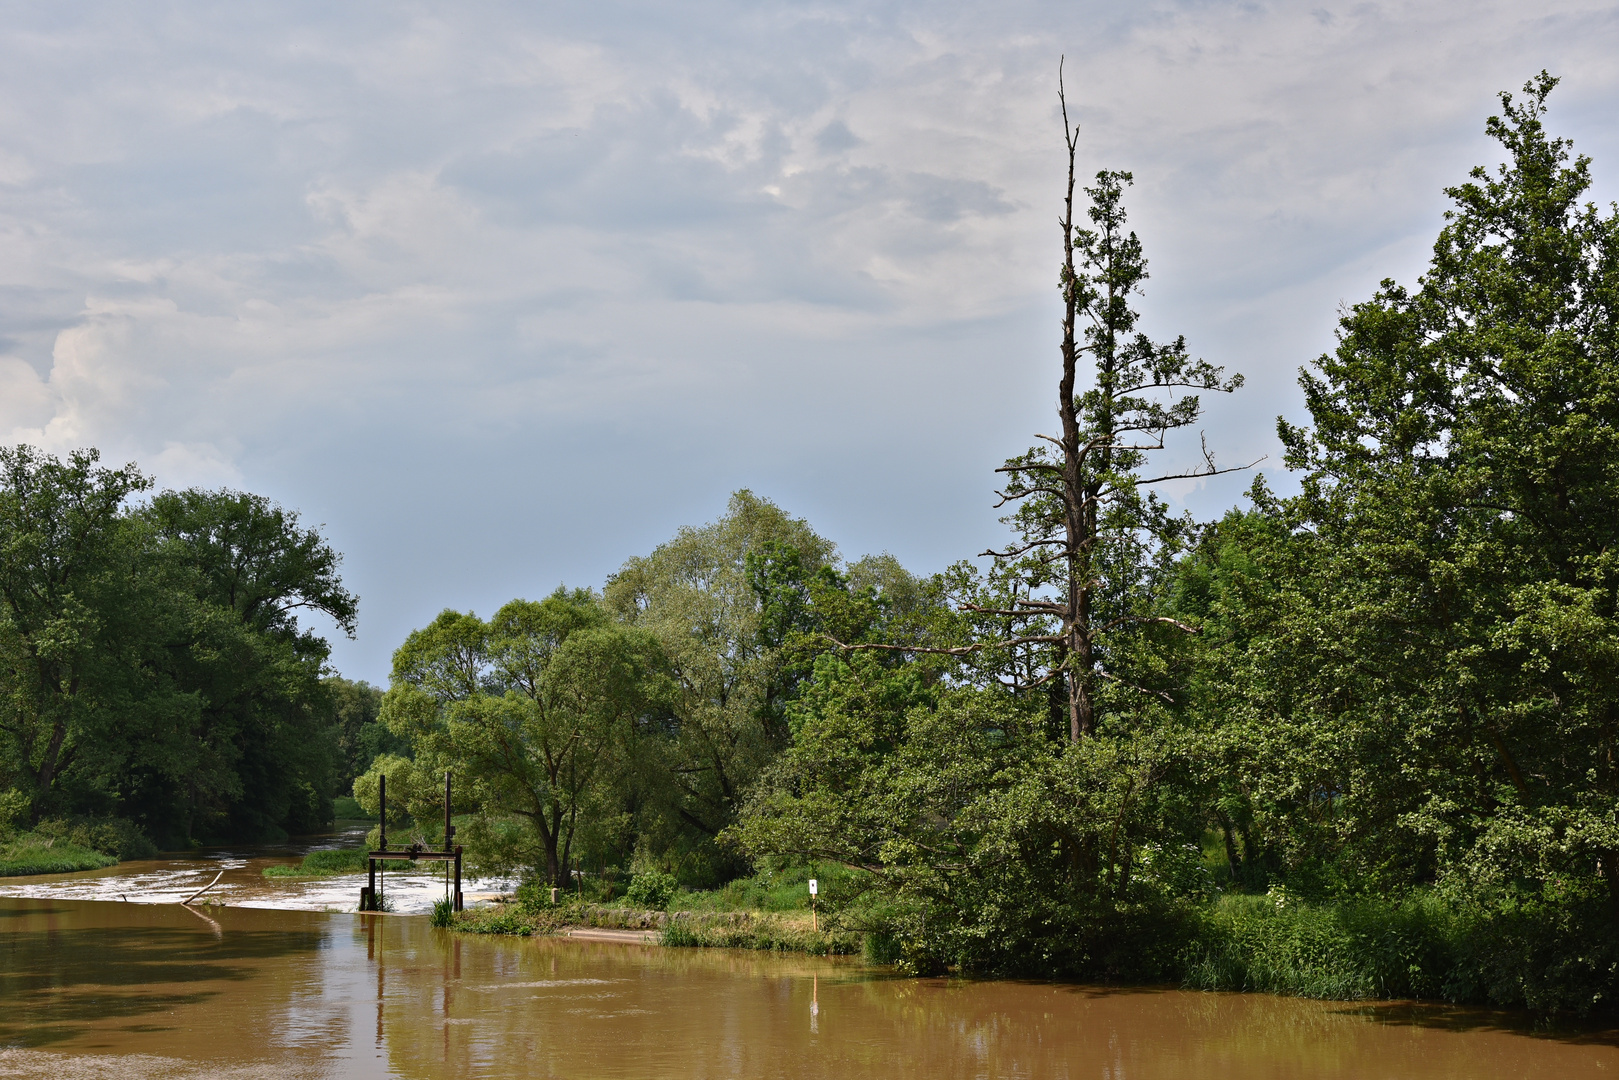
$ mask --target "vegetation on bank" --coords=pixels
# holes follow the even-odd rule
[[[1527,1007],[1543,1015],[1586,1015],[1603,1002],[1619,971],[1619,941],[1604,897],[1597,893],[1515,901],[1490,907],[1418,889],[1396,900],[1361,895],[1308,899],[1278,884],[1261,893],[1233,892],[1223,854],[1215,850],[1204,864],[1210,878],[1227,877],[1200,902],[1185,901],[1118,913],[1114,939],[1101,942],[1089,972],[1117,981],[1176,982],[1193,989],[1274,993],[1337,1000],[1412,999]],[[854,875],[844,868],[819,866],[756,875],[711,892],[678,889],[667,875],[651,873],[621,899],[611,899],[614,886],[595,883],[590,900],[562,895],[551,905],[548,890],[531,883],[506,903],[441,917],[436,924],[475,934],[550,935],[581,927],[657,932],[660,945],[800,952],[812,955],[857,955],[916,974],[940,970],[929,956],[916,956],[914,941],[893,933],[896,911],[873,906]],[[812,931],[805,882],[816,874],[823,883],[820,929]]]
[[[141,859],[154,857],[157,851],[140,830],[127,821],[81,817],[72,819],[52,819],[43,821],[30,830],[15,833],[0,823],[0,876],[22,876],[76,872],[107,867],[125,859]]]
[[[1340,314],[1337,346],[1300,373],[1309,422],[1277,426],[1299,493],[1283,498],[1258,476],[1242,504],[1211,523],[1172,514],[1154,488],[1168,479],[1212,485],[1227,469],[1195,437],[1205,393],[1236,393],[1242,380],[1141,329],[1147,259],[1124,210],[1131,174],[1106,170],[1062,200],[1062,364],[1053,432],[996,470],[1010,537],[986,559],[918,578],[887,554],[848,561],[806,522],[743,490],[720,517],[627,562],[601,586],[512,601],[489,616],[446,610],[399,645],[386,693],[321,677],[326,645],[290,620],[301,605],[351,625],[353,607],[322,539],[255,496],[191,491],[135,504],[146,478],[24,448],[0,454],[0,805],[19,823],[76,813],[123,816],[158,837],[267,832],[326,816],[343,788],[399,842],[440,842],[444,773],[455,774],[455,825],[473,871],[518,873],[531,882],[515,903],[442,921],[480,932],[547,933],[573,920],[655,920],[668,942],[853,949],[911,972],[1162,981],[1340,997],[1416,996],[1581,1014],[1619,1002],[1619,249],[1619,215],[1585,203],[1591,164],[1543,126],[1555,80],[1542,74],[1485,125],[1506,159],[1456,185],[1426,273],[1409,287],[1388,281]],[[804,937],[807,877],[820,882],[821,934]]]
[[[97,869],[116,864],[119,860],[115,857],[68,842],[63,842],[29,833],[0,846],[0,876],[24,876],[66,873]]]
[[[307,853],[298,865],[282,864],[266,867],[262,873],[265,878],[302,878],[325,877],[364,871],[367,866],[367,852],[363,849],[347,850],[321,850]]]
[[[659,944],[675,947],[710,947],[806,953],[815,956],[860,954],[865,937],[857,932],[835,927],[813,928],[809,914],[753,911],[668,911],[571,901],[555,905],[518,900],[505,904],[470,910],[440,919],[438,923],[468,933],[525,936],[559,934],[571,929],[602,929],[656,932]]]

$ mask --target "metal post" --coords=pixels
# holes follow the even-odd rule
[[[386,773],[380,773],[379,781],[380,849],[387,850],[386,814]]]
[[[463,910],[463,901],[461,888],[462,868],[462,848],[456,847],[454,851],[454,877],[453,908],[456,912]]]
[[[445,771],[444,850],[447,854],[452,851],[452,838],[456,830],[452,824],[451,799],[451,772]]]

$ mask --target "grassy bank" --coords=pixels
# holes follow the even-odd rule
[[[366,852],[361,849],[348,850],[332,850],[309,852],[299,864],[291,865],[285,864],[268,867],[262,873],[267,878],[287,879],[292,878],[315,878],[362,871],[366,869]]]
[[[577,902],[554,905],[525,904],[516,901],[460,913],[453,922],[454,929],[477,934],[506,934],[522,936],[557,934],[576,928],[657,931],[662,945],[678,947],[711,947],[800,952],[812,955],[847,955],[861,952],[863,935],[834,928],[815,930],[808,914],[749,911],[658,911],[641,908]]]
[[[1180,976],[1189,987],[1214,990],[1244,990],[1342,1000],[1413,999],[1527,1008],[1543,1016],[1584,1015],[1613,1010],[1619,985],[1619,933],[1606,898],[1594,896],[1514,897],[1490,906],[1453,906],[1428,893],[1414,893],[1398,901],[1366,898],[1316,904],[1292,899],[1278,889],[1267,896],[1226,896],[1199,912],[1195,937],[1183,953]]]
[[[613,898],[611,884],[598,885],[598,900],[562,897],[552,906],[548,891],[526,886],[508,903],[455,915],[452,925],[463,932],[494,934],[557,934],[571,928],[654,930],[664,945],[793,951],[816,955],[863,953],[876,962],[905,961],[905,970],[1116,981],[1176,982],[1193,989],[1270,993],[1338,1000],[1412,999],[1527,1009],[1546,1018],[1612,1012],[1619,1003],[1619,925],[1606,894],[1578,892],[1500,896],[1490,902],[1447,900],[1428,890],[1395,898],[1302,899],[1278,885],[1262,896],[1228,892],[1198,906],[1163,905],[1107,915],[1088,935],[1094,939],[1090,963],[1075,967],[1057,948],[1086,929],[1070,922],[1061,941],[1035,936],[1013,919],[1002,928],[1007,967],[988,970],[958,961],[949,952],[924,953],[935,942],[905,937],[906,915],[839,902],[843,882],[830,872],[821,878],[822,915],[819,932],[812,929],[803,873],[752,877],[706,893],[677,889],[671,880],[630,887],[630,898]],[[1099,967],[1097,962],[1124,948],[1138,961],[1132,968]]]
[[[23,833],[0,832],[0,876],[25,876],[74,872],[97,869],[113,865],[124,859],[151,858],[157,854],[155,847],[139,828],[127,819],[80,817],[45,820]]]
[[[113,856],[63,840],[31,834],[25,834],[0,847],[0,876],[24,876],[65,873],[98,869],[116,864],[119,860]]]

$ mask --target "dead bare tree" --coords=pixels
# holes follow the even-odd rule
[[[1127,229],[1122,194],[1133,178],[1129,172],[1101,171],[1087,188],[1089,229],[1076,226],[1075,203],[1079,126],[1070,121],[1060,68],[1059,95],[1069,167],[1061,224],[1064,257],[1059,280],[1064,302],[1058,406],[1060,435],[1037,435],[1042,443],[996,470],[1006,478],[996,506],[1018,506],[1006,520],[1020,533],[1017,543],[981,553],[994,559],[1003,579],[1014,583],[996,603],[962,602],[961,609],[1002,621],[1012,632],[953,649],[918,649],[913,646],[853,646],[967,655],[989,649],[1023,650],[1023,662],[1008,663],[1006,683],[1027,690],[1060,678],[1066,685],[1069,738],[1075,743],[1096,731],[1099,683],[1104,680],[1127,681],[1105,663],[1104,641],[1114,632],[1145,623],[1168,624],[1190,633],[1196,630],[1162,613],[1098,603],[1109,591],[1108,571],[1128,561],[1120,552],[1160,544],[1176,526],[1148,490],[1154,485],[1248,469],[1255,463],[1222,469],[1204,443],[1199,463],[1143,476],[1149,453],[1164,450],[1167,434],[1195,425],[1202,412],[1198,391],[1231,393],[1241,386],[1243,378],[1189,355],[1183,337],[1158,345],[1136,329],[1139,317],[1129,301],[1149,275],[1138,237]],[[1081,357],[1089,357],[1093,380],[1089,388],[1079,390]],[[1028,650],[1040,650],[1044,662],[1028,663]]]
[[[1184,337],[1159,345],[1135,329],[1140,316],[1129,303],[1149,274],[1139,238],[1127,230],[1122,194],[1133,178],[1128,172],[1101,171],[1087,189],[1089,229],[1075,226],[1075,194],[1079,126],[1070,121],[1060,74],[1059,95],[1067,153],[1067,181],[1061,222],[1064,256],[1059,278],[1064,302],[1058,406],[1060,436],[1038,435],[1043,444],[997,469],[1008,478],[996,505],[1023,504],[1010,521],[1020,530],[1020,543],[983,553],[1001,562],[1024,560],[1030,589],[1006,608],[966,605],[969,610],[1042,626],[1001,643],[1051,646],[1056,658],[1035,681],[1062,677],[1067,685],[1069,738],[1076,742],[1096,730],[1098,680],[1119,678],[1102,663],[1100,644],[1107,634],[1129,625],[1155,621],[1192,633],[1195,629],[1166,615],[1116,608],[1099,618],[1097,599],[1106,587],[1107,545],[1161,538],[1165,517],[1142,490],[1163,482],[1211,476],[1252,467],[1219,467],[1204,440],[1200,462],[1193,467],[1142,476],[1150,452],[1164,450],[1166,434],[1195,425],[1202,413],[1197,391],[1234,392],[1243,380],[1187,353]],[[1095,380],[1087,390],[1078,391],[1080,357],[1089,356]]]

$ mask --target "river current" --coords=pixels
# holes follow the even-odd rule
[[[269,902],[247,869],[262,855],[245,853],[238,889],[223,908],[117,899],[117,873],[57,880],[58,896],[40,882],[10,884],[0,900],[0,1077],[455,1078],[974,1078],[1009,1077],[1126,1080],[1161,1078],[1619,1078],[1619,1035],[1602,1030],[1536,1032],[1515,1015],[1405,1003],[1365,1005],[1160,988],[1103,988],[1033,982],[908,979],[853,961],[576,940],[474,937],[432,928],[425,917],[247,906]],[[152,901],[175,882],[136,865],[122,889]],[[95,880],[102,899],[77,898]],[[354,905],[334,890],[332,907]]]

